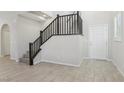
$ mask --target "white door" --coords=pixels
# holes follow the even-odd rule
[[[2,51],[3,53],[2,54],[3,56],[10,55],[10,32],[8,31],[3,31],[2,34]]]
[[[2,28],[1,29],[1,55],[3,56],[10,55],[10,35],[9,26],[7,24],[3,24]]]
[[[108,53],[108,25],[104,24],[106,25],[100,25],[90,26],[89,31],[89,56],[90,58],[99,59],[107,59]]]
[[[5,47],[4,51],[5,55],[10,55],[10,32],[8,31],[4,31],[4,47]]]

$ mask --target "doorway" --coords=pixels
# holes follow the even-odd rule
[[[8,24],[4,24],[1,29],[1,55],[4,56],[10,56],[10,36],[9,25]]]
[[[89,31],[89,57],[93,59],[107,59],[108,55],[108,25],[106,24],[102,24],[104,25],[96,25],[90,26]]]

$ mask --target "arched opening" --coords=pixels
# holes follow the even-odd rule
[[[1,55],[4,56],[9,56],[10,54],[10,36],[9,25],[7,24],[3,24],[3,25],[1,29]]]

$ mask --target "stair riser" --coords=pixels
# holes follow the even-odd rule
[[[29,59],[27,58],[22,58],[21,57],[20,62],[26,63],[29,63]]]
[[[29,54],[25,54],[24,53],[23,58],[29,58]]]

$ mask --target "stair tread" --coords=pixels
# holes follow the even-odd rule
[[[20,57],[19,62],[28,63],[29,63],[29,58],[21,58]]]

